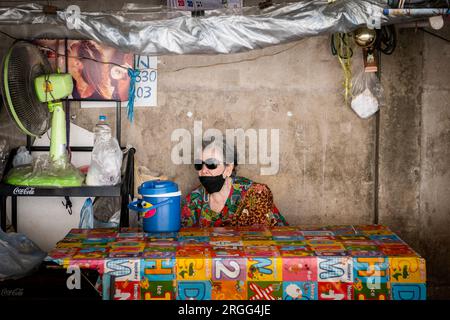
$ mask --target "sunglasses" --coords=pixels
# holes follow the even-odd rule
[[[204,164],[210,170],[218,169],[217,168],[222,162],[212,158],[211,158],[204,161],[198,160],[194,161],[194,166],[197,171],[203,170],[202,169]]]

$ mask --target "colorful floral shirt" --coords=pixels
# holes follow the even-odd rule
[[[236,176],[233,180],[229,195],[221,212],[217,213],[210,208],[206,191],[203,186],[200,186],[187,195],[183,205],[181,217],[183,227],[217,227],[229,225],[233,216],[237,209],[240,201],[251,186],[253,182],[249,179]],[[277,222],[278,227],[279,226],[289,225],[274,204],[272,213]]]

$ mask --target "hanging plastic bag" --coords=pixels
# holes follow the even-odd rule
[[[93,204],[91,198],[87,198],[82,207],[80,214],[79,228],[82,229],[93,229],[94,227],[94,223]]]
[[[93,204],[94,226],[96,228],[114,228],[119,227],[120,220],[121,206],[121,197],[97,197]]]
[[[13,167],[15,167],[23,165],[31,164],[33,160],[32,156],[25,146],[20,146],[13,160]]]
[[[42,154],[33,159],[32,165],[22,165],[9,171],[5,179],[6,182],[13,185],[34,186],[38,186],[42,187],[46,186],[53,187],[72,187],[81,186],[84,178],[80,171],[73,166],[66,155],[57,161],[53,161],[48,153]]]
[[[5,233],[0,228],[0,280],[13,279],[17,279],[25,276],[29,274],[42,263],[42,262],[47,255],[47,253],[43,251],[32,241],[24,235],[19,233]]]
[[[359,117],[365,119],[371,116],[376,113],[379,109],[379,107],[383,93],[380,81],[375,72],[365,72],[363,67],[361,69],[357,71],[356,75],[353,79],[352,88],[352,96],[351,107]]]

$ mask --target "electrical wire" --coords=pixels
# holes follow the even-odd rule
[[[343,70],[344,76],[344,81],[343,85],[344,89],[344,99],[347,104],[351,95],[352,83],[351,62],[351,58],[353,55],[353,51],[351,47],[350,40],[350,36],[346,33],[339,33],[331,35],[331,51],[333,55],[336,55]]]
[[[387,55],[391,55],[395,50],[397,42],[397,35],[396,30],[394,25],[386,25],[388,26],[384,26],[379,30],[377,30],[377,39],[375,45],[375,47],[381,51],[383,53]]]
[[[250,58],[226,62],[204,65],[188,66],[172,70],[167,71],[167,73],[173,73],[181,71],[188,69],[196,69],[226,65],[245,62],[255,61],[261,58],[275,56],[290,50],[296,47],[307,38],[300,40],[295,44],[285,49],[279,51],[272,54],[265,54],[258,56],[254,58]],[[130,69],[119,64],[112,62],[104,61],[100,61],[93,58],[80,56],[72,56],[60,53],[56,50],[52,48],[43,45],[37,44],[30,40],[20,39],[13,36],[1,30],[0,29],[0,33],[16,41],[20,40],[29,42],[39,47],[50,50],[60,56],[68,58],[83,59],[94,61],[100,63],[114,65],[123,69],[127,70]],[[140,71],[149,70],[158,70],[155,68],[135,68],[134,70]],[[353,54],[353,52],[350,53]]]
[[[336,56],[337,55],[342,59],[350,59],[353,55],[353,51],[349,45],[347,35],[344,33],[339,33],[335,34],[331,34],[331,49],[332,55]],[[342,49],[345,47],[345,50]],[[337,41],[336,39],[337,36]]]
[[[20,41],[18,40],[25,41],[31,43],[36,46],[42,48],[49,50],[55,53],[59,56],[69,58],[82,59],[89,60],[100,63],[105,64],[114,65],[123,69],[128,70],[129,68],[121,65],[117,63],[109,61],[101,61],[93,58],[81,56],[73,56],[59,53],[55,49],[39,44],[33,42],[32,40],[22,39],[17,38],[1,30],[0,29],[0,33],[16,41]],[[154,68],[147,68],[145,69],[140,69],[143,70],[157,70]]]
[[[233,61],[213,64],[204,65],[190,66],[184,67],[177,69],[166,71],[169,73],[178,72],[183,70],[190,69],[204,68],[225,65],[238,63],[255,61],[265,57],[272,57],[280,54],[290,50],[299,45],[305,39],[302,39],[297,43],[293,45],[288,48],[278,51],[272,54],[265,54],[258,56],[254,58],[250,58]]]

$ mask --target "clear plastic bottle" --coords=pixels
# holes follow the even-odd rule
[[[107,122],[106,123],[107,118],[105,115],[101,115],[100,114],[98,123],[95,126],[93,132],[94,130],[94,145],[99,138],[106,139],[107,139],[111,138],[112,134],[111,128]]]
[[[106,121],[106,116],[100,114],[99,121],[94,128],[94,142],[91,163],[86,178],[86,184],[99,186],[102,185],[114,185],[120,182],[121,168],[123,154],[117,141],[113,136],[112,138],[111,128]]]

